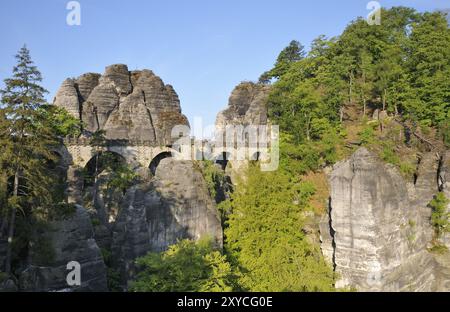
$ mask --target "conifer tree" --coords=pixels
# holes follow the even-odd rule
[[[287,72],[291,64],[295,63],[295,62],[299,61],[305,57],[304,46],[297,41],[293,40],[288,46],[281,51],[278,57],[275,65],[273,69],[262,74],[259,80],[262,83],[267,83],[274,78],[278,78]]]
[[[2,224],[7,224],[7,231],[8,243],[5,264],[5,273],[11,273],[12,249],[15,235],[16,215],[20,210],[23,216],[37,207],[48,207],[52,205],[51,182],[47,168],[49,160],[54,160],[55,156],[51,151],[50,146],[57,144],[57,140],[40,109],[46,103],[44,95],[47,91],[40,85],[42,78],[41,74],[31,59],[29,51],[24,45],[16,56],[17,63],[13,70],[12,77],[4,80],[5,86],[1,91],[0,140],[2,147],[2,152],[0,156],[0,162],[1,176],[6,177],[10,183],[11,187],[6,196],[6,208],[8,213],[2,216],[3,220]]]

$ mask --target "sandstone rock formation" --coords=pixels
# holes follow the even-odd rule
[[[218,211],[209,193],[205,182],[201,173],[192,161],[181,161],[170,158],[161,159],[154,178],[150,182],[137,185],[128,190],[123,202],[118,218],[113,227],[112,246],[112,253],[115,265],[125,281],[129,280],[134,274],[134,261],[137,257],[145,255],[149,251],[161,252],[181,238],[197,239],[208,236],[215,240],[219,247],[222,243],[222,230]]]
[[[218,113],[216,120],[216,127],[221,128],[227,125],[265,125],[267,122],[267,108],[266,103],[270,90],[270,86],[261,84],[257,84],[250,82],[243,82],[236,87],[232,92],[229,101],[227,109],[224,110]]]
[[[233,146],[231,151],[226,152],[222,157],[219,163],[226,170],[230,180],[234,182],[241,169],[246,165],[248,160],[260,160],[261,154],[264,154],[268,160],[267,151],[263,151],[266,143],[261,140],[264,136],[256,127],[267,125],[268,121],[267,102],[270,90],[270,86],[251,82],[243,82],[234,88],[230,96],[227,108],[217,114],[215,126],[216,130],[215,144],[226,148],[238,144],[242,147],[245,146],[247,150],[241,150],[237,153]],[[229,126],[234,127],[234,133],[230,132]],[[229,169],[230,166],[226,167],[226,163],[231,163],[232,170]],[[241,142],[236,141],[237,137],[241,138]],[[247,126],[255,127],[251,131]],[[223,160],[223,156],[227,157],[226,161]],[[248,137],[252,134],[252,138]]]
[[[85,126],[85,133],[88,134],[100,129],[106,130],[106,139],[147,141],[154,145],[166,145],[171,143],[171,131],[174,125],[188,125],[187,118],[181,113],[180,102],[178,97],[172,86],[166,85],[151,70],[129,71],[126,65],[117,64],[106,67],[104,75],[89,73],[74,79],[66,79],[58,91],[54,100],[55,105],[67,109],[73,116],[82,120]]]
[[[107,66],[104,75],[86,74],[76,79],[69,79],[64,82],[55,98],[54,104],[65,108],[74,116],[81,119],[85,126],[82,137],[71,143],[67,176],[69,192],[73,201],[85,207],[88,211],[94,226],[95,239],[100,248],[108,255],[107,267],[120,274],[121,289],[126,289],[136,270],[135,259],[152,251],[162,251],[179,240],[185,238],[196,239],[206,236],[213,238],[220,247],[222,243],[222,228],[215,203],[210,195],[203,177],[196,164],[192,161],[175,160],[164,148],[170,148],[173,142],[171,134],[173,127],[177,125],[189,126],[186,117],[181,113],[180,102],[174,89],[170,85],[166,85],[151,70],[131,71],[124,65]],[[89,143],[88,137],[98,129],[104,130],[108,143],[108,152],[117,156],[140,176],[126,190],[113,190],[107,187],[110,172],[105,170],[98,174],[96,181],[87,183],[83,176],[83,170],[90,172],[95,151],[85,148]],[[120,150],[117,146],[114,142],[120,142]]]
[[[90,218],[86,210],[82,206],[77,206],[73,214],[58,221],[55,221],[49,224],[50,229],[37,238],[41,244],[43,240],[48,242],[52,247],[53,255],[44,254],[32,246],[30,253],[31,263],[20,275],[19,289],[23,291],[60,291],[66,289],[72,291],[107,291],[106,268],[99,248],[94,238],[94,234]],[[77,286],[69,287],[66,281],[66,277],[69,272],[67,269],[67,264],[73,261],[78,262],[81,266],[81,285]],[[41,258],[46,257],[45,262]]]
[[[450,150],[449,150],[444,153],[440,162],[440,173],[438,177],[438,181],[440,190],[443,192],[446,197],[446,198],[450,199]],[[450,233],[446,232],[448,233],[445,233],[442,239],[443,243],[450,249]],[[447,209],[447,213],[449,213],[450,215],[450,204],[449,202]]]
[[[330,177],[331,194],[330,198],[329,215],[325,217],[320,225],[323,253],[334,266],[340,277],[337,287],[352,286],[364,291],[418,291],[449,290],[449,283],[438,271],[440,267],[427,249],[432,238],[433,231],[430,222],[431,210],[426,206],[437,192],[436,174],[438,161],[432,154],[424,155],[418,170],[418,177],[415,185],[405,182],[397,169],[392,165],[384,163],[365,148],[361,148],[348,160],[336,164]]]

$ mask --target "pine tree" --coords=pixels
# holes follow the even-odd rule
[[[279,55],[275,64],[274,68],[262,74],[259,80],[262,83],[268,83],[271,79],[280,77],[287,72],[291,64],[295,63],[295,62],[299,61],[305,57],[304,46],[297,41],[293,40],[288,46],[281,51]]]
[[[11,273],[12,251],[15,232],[16,215],[19,210],[24,214],[31,209],[52,204],[52,196],[49,185],[51,181],[47,168],[49,160],[54,160],[54,156],[49,147],[58,143],[40,109],[45,103],[44,95],[47,91],[39,84],[42,80],[41,74],[31,59],[29,51],[24,45],[16,56],[17,64],[13,69],[12,77],[4,80],[5,88],[0,91],[1,97],[0,141],[2,146],[2,154],[0,155],[1,175],[12,181],[12,190],[7,195],[8,220],[3,222],[8,228],[7,232],[8,242],[5,264],[5,273]]]

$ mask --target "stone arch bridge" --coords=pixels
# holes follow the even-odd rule
[[[161,146],[155,146],[154,142],[126,140],[107,140],[101,152],[112,152],[122,157],[128,165],[144,175],[146,175],[150,172],[154,174],[154,170],[162,158],[174,156],[184,160],[198,160],[207,159],[215,161],[223,165],[225,160],[224,170],[227,163],[231,163],[233,167],[238,168],[259,153],[257,148],[247,148],[245,152],[248,156],[247,160],[236,160],[236,147],[220,148],[212,148],[206,153],[204,147],[204,142],[197,142],[192,138],[186,138],[184,146],[188,146],[187,150],[181,151],[171,145]],[[83,176],[82,171],[98,152],[96,151],[95,147],[91,146],[89,138],[82,137],[80,138],[66,138],[63,145],[55,151],[60,157],[65,168],[67,168],[67,195],[69,202],[76,203],[81,203],[83,184]]]
[[[139,167],[148,168],[154,159],[160,155],[169,153],[174,156],[178,155],[184,160],[196,160],[207,159],[214,160],[221,159],[226,154],[231,160],[237,161],[236,151],[236,147],[218,148],[212,147],[208,154],[204,149],[204,142],[197,142],[193,139],[188,139],[191,141],[185,145],[190,147],[186,156],[186,151],[181,152],[179,148],[175,148],[171,145],[161,146],[155,146],[153,142],[141,141],[119,140],[107,140],[105,145],[102,151],[115,153],[123,157],[128,164],[136,168]],[[66,138],[62,147],[54,151],[62,158],[65,165],[69,167],[73,167],[84,168],[97,152],[93,146],[91,146],[89,138]],[[247,148],[244,153],[250,161],[254,155],[260,152],[258,148]]]
[[[84,180],[83,175],[83,170],[98,152],[95,147],[91,146],[89,138],[82,137],[80,138],[66,138],[61,146],[53,151],[60,157],[62,165],[67,169],[67,197],[69,202],[80,204],[82,203],[82,193]],[[171,145],[163,146],[155,146],[154,142],[123,140],[107,140],[101,150],[101,152],[111,152],[120,156],[129,165],[136,170],[144,168],[146,169],[151,167],[152,161],[159,157],[163,158],[178,153]],[[147,169],[141,172],[148,172]]]
[[[141,141],[107,140],[104,148],[103,149],[104,152],[113,152],[123,157],[127,163],[135,167],[148,167],[153,159],[162,153],[177,153],[177,151],[169,145],[165,146],[155,146],[151,142]],[[95,156],[96,152],[95,148],[90,145],[88,138],[69,138],[64,140],[64,146],[61,151],[57,151],[62,157],[66,165],[84,168],[89,161]]]

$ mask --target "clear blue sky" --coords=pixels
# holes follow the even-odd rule
[[[50,92],[48,99],[52,100],[61,82],[67,77],[76,77],[85,72],[103,72],[105,66],[116,63],[126,63],[131,70],[150,68],[167,83],[172,84],[180,97],[183,111],[192,122],[195,116],[202,116],[207,124],[213,123],[217,112],[227,105],[228,97],[235,85],[244,80],[256,80],[261,73],[272,66],[279,51],[293,39],[299,40],[306,46],[321,33],[330,36],[338,35],[353,18],[367,15],[366,5],[369,0],[311,0],[307,1],[295,0],[156,0],[79,0],[81,7],[81,26],[67,26],[66,21],[68,0],[0,0],[0,81],[10,75],[14,60],[13,56],[25,42],[29,48],[33,59],[44,76],[43,84]],[[414,7],[420,11],[450,8],[450,0],[408,0],[386,1],[380,0],[381,5],[385,7],[401,5]]]

